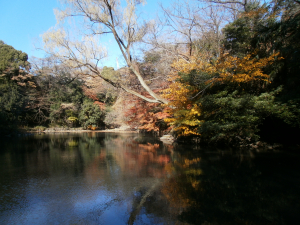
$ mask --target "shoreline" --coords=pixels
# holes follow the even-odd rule
[[[138,130],[134,131],[119,130],[115,129],[117,130],[111,129],[107,129],[109,130],[61,130],[45,131],[25,131],[25,133],[92,133],[90,132],[97,133],[139,133],[139,131]]]

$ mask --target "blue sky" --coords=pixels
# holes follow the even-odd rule
[[[34,44],[40,37],[40,35],[56,24],[53,8],[59,8],[60,4],[58,0],[0,0],[0,40],[4,41],[7,44],[12,46],[16,49],[27,53],[29,56],[44,57],[44,52],[36,50],[35,51]],[[158,4],[159,0],[148,0],[148,4],[142,8],[148,16],[154,18],[158,8]],[[110,59],[104,62],[105,65],[112,66],[116,66],[115,59],[119,56],[116,47],[112,44],[107,50],[110,51]],[[171,0],[164,0],[164,5]]]
[[[58,1],[56,0],[0,0],[0,7],[1,11],[0,16],[0,40],[4,41],[7,44],[12,46],[16,49],[26,52],[29,56],[33,56],[42,57],[44,53],[39,52],[34,49],[34,40],[38,38],[43,32],[47,31],[50,27],[55,25],[56,21],[54,16],[53,9],[59,6]]]

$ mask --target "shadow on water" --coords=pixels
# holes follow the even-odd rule
[[[294,224],[299,221],[300,201],[299,193],[300,181],[299,168],[299,155],[282,152],[222,151],[214,149],[203,149],[185,145],[166,145],[152,137],[135,134],[98,133],[90,132],[81,134],[57,134],[39,135],[3,142],[0,154],[0,222],[4,224]]]
[[[172,164],[170,170],[175,171],[176,175],[164,184],[163,192],[172,204],[178,211],[178,220],[194,224],[297,224],[300,218],[300,196],[299,192],[300,182],[300,178],[299,171],[300,167],[298,155],[281,152],[276,153],[272,152],[256,153],[252,152],[231,152],[213,150],[215,151],[186,152],[182,154],[180,160]]]

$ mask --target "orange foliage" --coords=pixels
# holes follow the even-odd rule
[[[145,144],[139,144],[138,146],[144,150],[152,152],[156,152],[157,149],[159,149],[159,144],[154,144],[149,143]]]
[[[177,132],[179,136],[200,135],[197,131],[197,127],[201,122],[197,117],[201,115],[199,106],[193,103],[192,99],[190,97],[195,92],[190,89],[188,85],[175,81],[178,76],[174,76],[170,79],[174,81],[167,89],[163,90],[163,97],[167,98],[170,101],[164,111],[173,117],[165,118],[165,122],[169,123],[173,128],[173,130]]]
[[[266,66],[271,65],[280,53],[275,53],[270,56],[265,58],[257,59],[250,54],[242,58],[234,57],[224,53],[215,63],[212,63],[209,55],[200,54],[196,56],[193,56],[188,60],[181,59],[173,63],[173,67],[176,73],[180,72],[188,74],[195,70],[200,74],[204,72],[211,75],[211,79],[205,82],[208,84],[218,82],[235,82],[239,83],[244,82],[248,82],[258,80],[269,82],[269,76],[262,71]],[[177,75],[172,75],[170,81],[172,82],[169,87],[163,91],[163,97],[171,101],[170,102],[165,109],[165,112],[171,115],[171,118],[166,118],[165,121],[170,124],[179,136],[200,135],[197,131],[202,121],[198,120],[201,113],[201,105],[194,103],[194,99],[192,97],[196,95],[198,91],[195,87],[191,87],[187,84],[176,81],[180,77]],[[281,60],[280,56],[277,60]]]
[[[202,170],[199,168],[199,164],[202,158],[195,158],[190,160],[186,159],[180,162],[177,161],[172,164],[170,163],[165,166],[166,170],[169,174],[171,178],[163,184],[162,192],[170,203],[172,207],[177,208],[185,208],[190,206],[194,204],[194,200],[188,192],[198,192],[201,187],[200,179],[198,177],[202,174]],[[172,173],[173,175],[176,170],[177,178],[172,177]]]
[[[260,9],[253,10],[246,12],[241,13],[238,17],[240,18],[245,17],[247,17],[252,18],[257,17],[261,14],[263,14],[268,13],[268,12],[267,8],[258,8]]]
[[[98,99],[96,93],[93,91],[95,90],[89,89],[86,87],[84,87],[82,88],[85,95],[86,96],[91,99],[95,101],[96,101],[100,100]]]
[[[210,76],[214,77],[206,83],[230,81],[240,83],[243,82],[248,82],[256,80],[261,80],[269,82],[269,75],[265,74],[263,70],[266,66],[271,65],[275,60],[279,53],[275,53],[268,57],[264,58],[257,59],[254,52],[253,54],[249,54],[242,58],[235,57],[228,54],[223,54],[215,63],[211,63],[209,58],[205,56],[201,55],[196,56],[192,56],[189,61],[181,59],[173,64],[173,68],[178,72],[189,73],[194,70],[201,72],[205,72],[212,75]],[[277,60],[283,59],[282,57],[278,57]]]
[[[269,76],[263,72],[263,68],[267,66],[272,64],[279,53],[275,53],[270,56],[265,58],[258,59],[249,54],[242,58],[225,55],[219,59],[214,67],[210,71],[220,75],[218,77],[211,80],[208,82],[221,82],[228,81],[241,83],[242,82],[247,82],[257,80],[261,80],[269,82]]]
[[[101,110],[104,110],[105,108],[105,103],[98,101],[96,101],[93,103],[99,106]]]
[[[98,129],[99,128],[91,125],[90,124],[87,128],[87,129],[94,130]]]
[[[135,98],[135,99],[130,101],[135,105],[125,112],[125,116],[130,119],[126,122],[130,125],[134,126],[138,126],[139,129],[149,131],[159,132],[161,131],[161,127],[160,123],[164,121],[162,120],[170,116],[169,115],[168,113],[162,111],[163,109],[159,107],[159,103],[150,103],[143,100],[139,98]],[[158,89],[154,91],[158,92]],[[145,92],[143,94],[146,96]]]
[[[98,105],[101,110],[105,110],[105,103],[99,101],[99,99],[97,97],[96,90],[92,88],[90,90],[88,87],[84,86],[82,88],[85,95],[86,96],[91,99],[94,100],[94,104]]]

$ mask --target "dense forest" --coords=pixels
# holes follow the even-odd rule
[[[211,144],[240,145],[255,143],[260,140],[288,144],[297,144],[300,131],[300,53],[300,2],[296,0],[277,0],[263,4],[258,1],[196,1],[177,1],[168,7],[160,6],[161,12],[157,18],[147,22],[138,19],[138,11],[144,1],[127,1],[127,6],[121,10],[122,3],[114,1],[77,0],[79,1],[65,1],[64,9],[56,11],[57,25],[43,35],[43,48],[47,57],[29,59],[26,53],[19,51],[0,40],[0,129],[2,135],[9,134],[18,129],[57,127],[81,127],[85,129],[101,129],[117,127],[126,124],[133,128],[160,135],[170,133],[180,140],[193,140]],[[117,69],[99,65],[108,54],[99,39],[103,35],[110,35],[119,48],[126,66]],[[80,32],[80,40],[70,30]],[[75,21],[68,24],[69,17]]]

